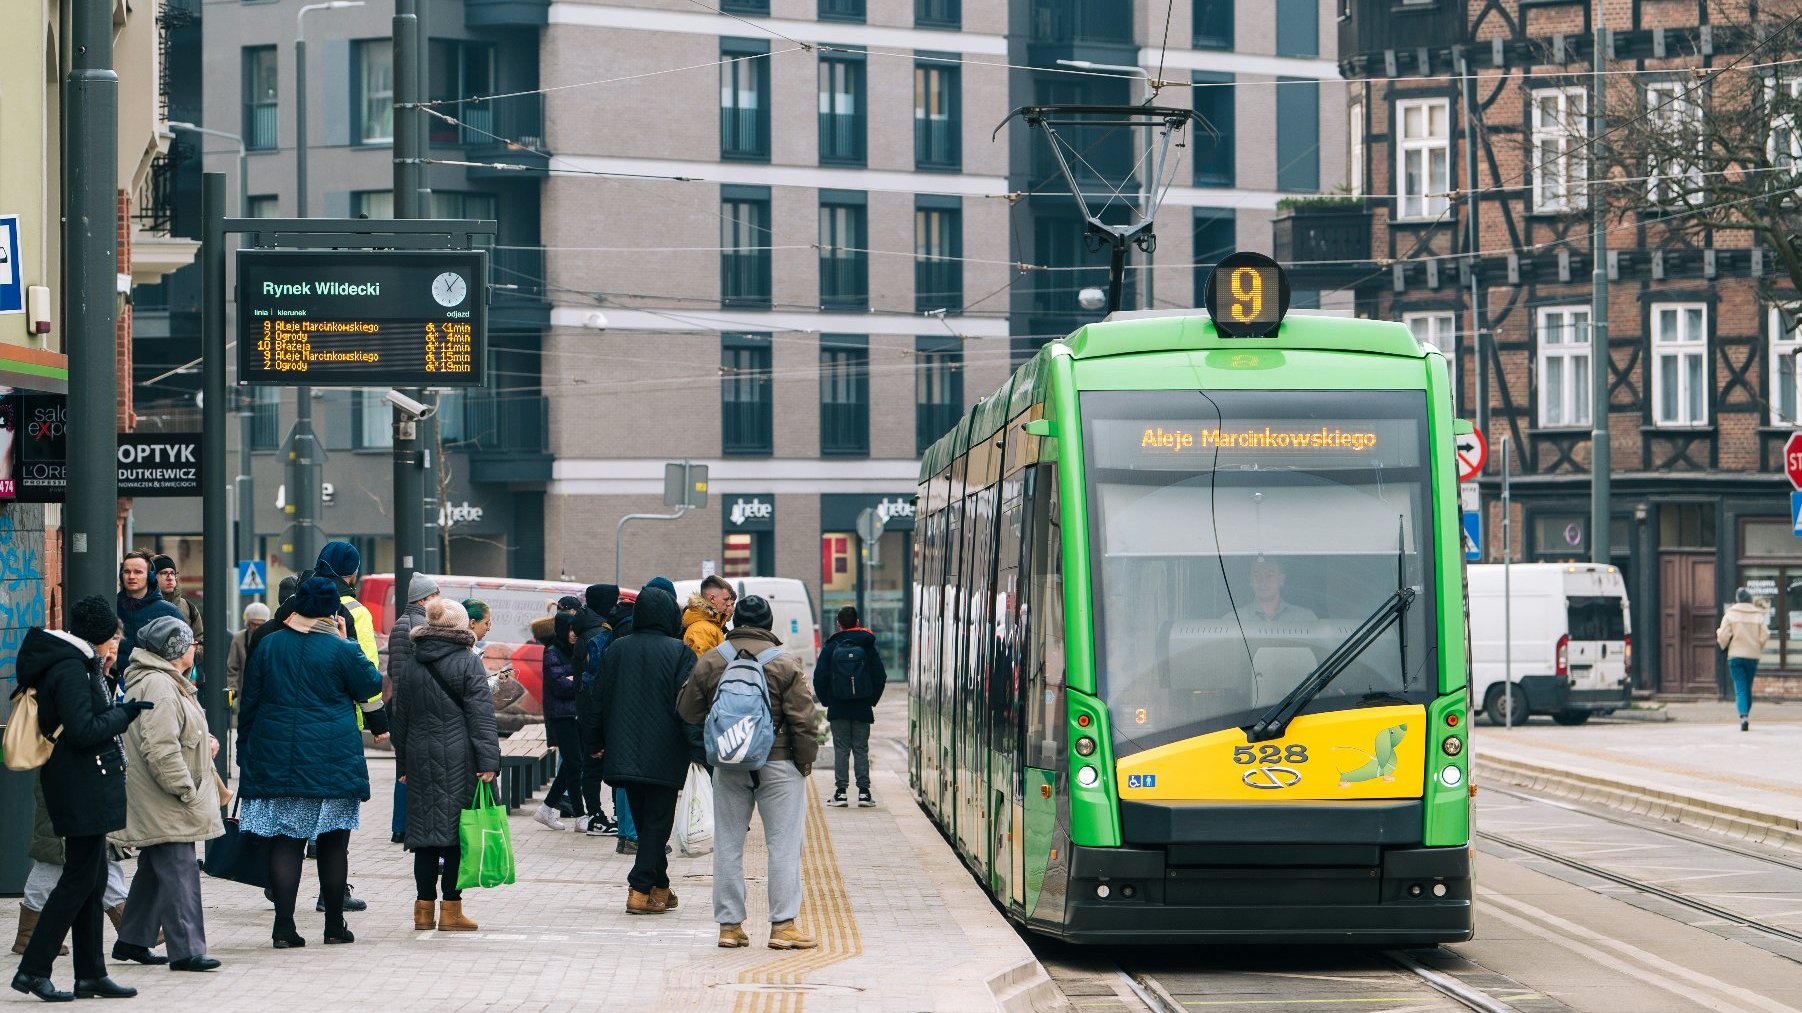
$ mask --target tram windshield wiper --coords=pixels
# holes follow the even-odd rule
[[[1260,742],[1283,737],[1291,721],[1391,627],[1402,620],[1417,591],[1402,585],[1290,692],[1244,729],[1250,742]]]

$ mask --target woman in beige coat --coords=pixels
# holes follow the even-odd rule
[[[220,798],[210,759],[216,749],[192,677],[195,649],[193,632],[177,618],[160,616],[142,627],[124,676],[126,697],[154,703],[125,733],[127,816],[125,829],[112,835],[114,842],[138,850],[138,868],[132,882],[113,957],[148,964],[168,963],[172,971],[213,971],[221,962],[207,955],[195,844],[221,835]],[[168,958],[150,953],[160,928],[166,935]]]
[[[1768,610],[1761,605],[1753,602],[1749,592],[1742,588],[1737,591],[1736,602],[1726,609],[1717,631],[1717,645],[1728,654],[1729,674],[1734,687],[1741,731],[1749,730],[1749,714],[1753,681],[1769,637]]]

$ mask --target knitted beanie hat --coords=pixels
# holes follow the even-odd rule
[[[331,580],[321,577],[312,577],[300,583],[294,600],[296,613],[307,618],[325,618],[336,614],[340,606],[338,587]]]
[[[429,603],[426,607],[427,622],[430,627],[468,630],[469,625],[468,613],[462,604],[454,600],[440,598]]]
[[[159,616],[141,627],[137,635],[137,645],[166,660],[173,660],[182,656],[195,642],[192,630],[181,620],[172,616]]]

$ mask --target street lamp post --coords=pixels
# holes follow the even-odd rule
[[[1146,83],[1145,105],[1150,105],[1152,100],[1152,79],[1150,73],[1138,66],[1101,64],[1085,60],[1058,59],[1057,64],[1071,69],[1136,77]],[[1155,282],[1153,268],[1153,251],[1147,249],[1143,254],[1142,281],[1143,309],[1155,309]],[[1150,207],[1151,196],[1155,191],[1157,181],[1148,179],[1140,172],[1140,214]],[[1149,123],[1146,127],[1147,151],[1154,142],[1152,132],[1154,128]]]
[[[252,407],[246,395],[240,397],[239,470],[236,483],[236,500],[237,560],[259,559],[255,526],[255,499],[252,465],[252,453],[254,418]],[[248,187],[247,152],[243,138],[238,135],[182,121],[170,121],[169,126],[175,130],[184,130],[235,142],[238,150],[239,217],[251,217]]]
[[[312,426],[312,396],[310,386],[296,386],[296,417],[289,443],[290,479],[285,509],[293,514],[290,568],[298,574],[311,566],[316,550],[316,527],[322,509],[318,469],[320,462],[318,442]],[[304,18],[309,12],[364,7],[364,0],[330,0],[303,5],[297,12],[295,46],[296,104],[296,218],[308,217],[308,189],[307,160],[309,143],[307,121],[306,43],[304,36]]]

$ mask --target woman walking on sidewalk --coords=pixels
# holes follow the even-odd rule
[[[1767,608],[1754,603],[1748,590],[1741,588],[1736,592],[1736,602],[1727,608],[1717,631],[1717,643],[1728,655],[1729,673],[1734,686],[1741,731],[1748,731],[1753,681],[1769,635]]]
[[[463,915],[457,881],[460,862],[459,815],[474,796],[477,781],[492,782],[499,767],[497,728],[485,669],[470,649],[475,642],[465,607],[454,601],[440,598],[427,606],[425,623],[410,632],[416,663],[400,675],[394,688],[392,726],[397,769],[408,790],[406,845],[413,853],[417,897],[414,908],[415,930],[474,931],[479,926]],[[434,914],[440,881],[443,900]]]
[[[370,797],[368,770],[358,723],[358,704],[380,696],[383,678],[355,641],[346,640],[337,585],[317,576],[300,583],[293,613],[249,656],[239,717],[242,831],[269,839],[269,879],[276,910],[271,939],[278,950],[305,946],[295,927],[294,910],[307,841],[316,838],[317,868],[325,914],[324,942],[329,945],[355,942],[343,916],[350,833],[358,827],[360,804]]]

